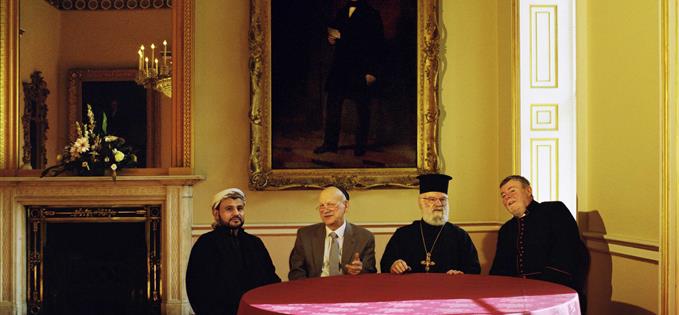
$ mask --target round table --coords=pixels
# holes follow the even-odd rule
[[[251,290],[242,297],[239,308],[239,314],[431,314],[580,314],[578,295],[574,290],[557,284],[541,281],[518,278],[497,276],[429,274],[420,273],[403,275],[381,274],[368,274],[356,276],[340,276],[300,280],[268,285]]]

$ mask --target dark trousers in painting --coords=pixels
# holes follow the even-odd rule
[[[343,103],[350,98],[331,91],[328,96],[326,108],[325,125],[324,146],[330,148],[337,148],[338,145]],[[356,104],[356,111],[358,116],[357,127],[355,135],[355,153],[359,154],[364,153],[368,138],[370,125],[370,99],[366,97],[352,99]]]

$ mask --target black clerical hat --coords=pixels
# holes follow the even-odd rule
[[[419,181],[420,193],[424,193],[433,191],[437,192],[441,192],[447,194],[449,181],[453,178],[449,176],[444,174],[424,174],[418,176]]]

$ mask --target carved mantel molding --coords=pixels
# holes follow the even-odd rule
[[[185,271],[191,247],[192,220],[193,214],[193,197],[192,186],[205,179],[197,174],[184,176],[118,176],[115,182],[108,176],[94,177],[52,177],[48,178],[26,177],[0,177],[0,235],[4,235],[0,246],[0,305],[0,314],[27,314],[26,303],[26,213],[25,206],[33,205],[50,206],[97,206],[160,205],[162,209],[162,229],[161,249],[163,253],[161,263],[162,314],[190,314],[190,308],[184,286]]]

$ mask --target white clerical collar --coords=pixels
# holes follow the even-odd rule
[[[325,228],[326,232],[326,236],[328,236],[330,233],[335,232],[338,236],[339,238],[343,238],[344,233],[346,228],[347,220],[345,219],[343,223],[340,227],[333,231],[326,225]]]

